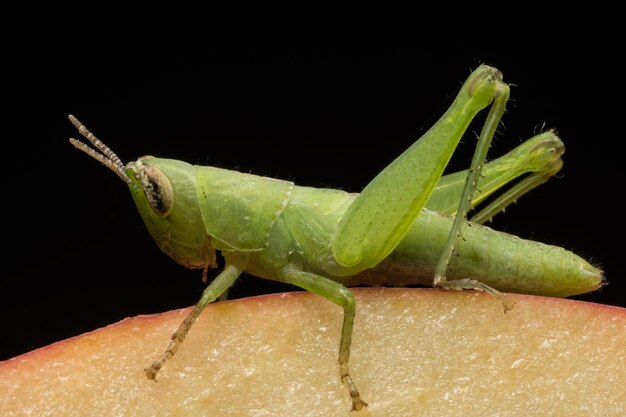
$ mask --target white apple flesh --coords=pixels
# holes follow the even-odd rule
[[[278,294],[212,304],[203,312],[175,357],[166,363],[155,382],[147,379],[142,370],[160,356],[188,309],[132,318],[0,363],[0,416],[352,416],[626,416],[626,309],[584,302],[533,296],[509,295],[517,305],[505,314],[499,300],[481,293],[444,291],[428,289],[356,289],[357,311],[350,362],[351,374],[369,408],[350,413],[351,403],[346,386],[340,382],[337,362],[342,310],[323,298],[307,293]]]

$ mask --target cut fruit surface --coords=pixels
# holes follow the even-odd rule
[[[0,416],[350,416],[626,416],[626,309],[590,303],[534,296],[508,295],[517,305],[505,314],[499,300],[481,293],[417,289],[355,289],[357,308],[351,359],[351,374],[369,408],[350,413],[351,403],[347,388],[340,382],[337,362],[342,310],[323,298],[307,293],[276,294],[212,304],[203,312],[174,358],[167,362],[154,383],[142,371],[163,353],[171,335],[189,309],[131,318],[84,335],[69,339],[0,363]]]

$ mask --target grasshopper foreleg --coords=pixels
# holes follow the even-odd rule
[[[150,366],[144,370],[149,379],[156,380],[156,375],[163,366],[166,361],[173,357],[189,331],[200,314],[208,304],[214,301],[229,288],[232,286],[243,270],[235,265],[227,265],[223,272],[219,274],[203,292],[200,300],[179,326],[172,336],[170,342],[163,355]]]

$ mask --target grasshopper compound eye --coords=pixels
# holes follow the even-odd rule
[[[138,176],[149,204],[156,214],[163,217],[167,215],[172,210],[174,199],[173,189],[171,183],[165,174],[159,168],[148,165],[143,165],[139,168]]]

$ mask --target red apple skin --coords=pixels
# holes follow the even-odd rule
[[[164,366],[156,382],[147,379],[142,370],[161,354],[171,335],[189,309],[131,318],[95,331],[54,344],[0,363],[0,416],[350,416],[626,416],[626,309],[584,302],[534,296],[509,295],[516,303],[514,310],[504,313],[500,302],[486,294],[425,289],[376,289],[355,289],[357,311],[351,360],[352,374],[369,406],[365,411],[350,413],[351,402],[346,388],[339,380],[337,356],[342,310],[322,298],[308,293],[287,293],[212,304],[203,313],[175,357]]]

